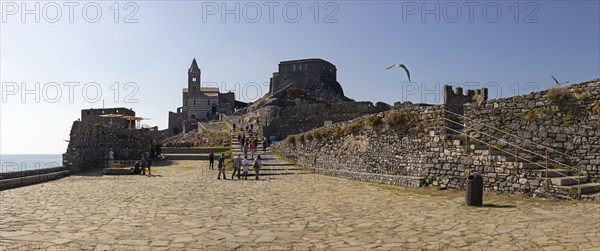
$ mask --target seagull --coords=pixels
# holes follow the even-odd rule
[[[559,85],[569,83],[569,81],[563,82],[564,83],[559,83],[557,79],[551,75],[551,76],[555,82],[557,86],[561,86]]]
[[[390,66],[386,68],[387,69],[385,70],[390,69],[394,67],[399,67],[403,68],[406,72],[408,77],[409,82],[410,80],[410,73],[406,66],[403,64],[394,64]]]

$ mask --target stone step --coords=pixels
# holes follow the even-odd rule
[[[495,161],[506,162],[514,162],[518,159],[514,156],[508,155],[493,155],[493,157],[497,160]]]
[[[511,166],[518,169],[539,169],[543,168],[533,163],[525,162],[519,162],[510,161],[503,163],[508,166]]]
[[[165,156],[165,160],[204,160],[208,161],[209,159],[208,154],[166,154]],[[221,156],[216,153],[215,154],[215,161]]]
[[[292,175],[305,174],[309,174],[312,173],[307,171],[297,172],[270,172],[262,170],[261,170],[259,174],[261,176],[267,176],[286,175]],[[255,176],[255,172],[253,171],[249,171],[248,174],[248,176]],[[240,175],[243,179],[243,175],[244,174]],[[237,177],[237,172],[236,175]],[[228,177],[230,177],[229,175]]]
[[[473,150],[473,153],[483,155],[489,156],[492,155],[507,155],[507,154],[499,150],[495,149],[481,149],[477,150]]]
[[[226,151],[230,149],[229,147],[201,147],[203,148],[197,147],[162,147],[161,149],[161,153],[166,154],[182,154],[186,153],[195,154],[207,154],[211,152],[222,152]]]
[[[573,174],[573,171],[568,169],[548,169],[550,170],[540,169],[542,170],[537,170],[538,176],[543,178],[548,177],[554,178],[555,177],[560,177],[569,176]]]
[[[0,180],[0,191],[24,186],[36,184],[53,180],[59,179],[69,175],[71,171],[65,170],[61,171],[27,176]]]
[[[599,193],[600,191],[600,183],[585,183],[587,184],[583,184],[580,186],[581,192],[581,194],[588,194]]]
[[[553,185],[560,186],[570,186],[577,185],[578,183],[578,181],[583,184],[583,183],[587,182],[588,178],[587,176],[568,176],[566,177],[562,177],[552,178],[551,181]]]
[[[593,193],[583,194],[582,193],[582,198],[584,198],[599,202],[600,202],[600,192],[591,192]]]

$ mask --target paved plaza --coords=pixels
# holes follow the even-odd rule
[[[600,204],[591,202],[551,201],[485,194],[483,207],[464,207],[463,192],[454,190],[412,189],[355,181],[313,174],[265,176],[260,180],[216,180],[217,171],[208,169],[205,161],[176,161],[169,165],[154,167],[153,176],[73,176],[52,182],[9,190],[0,192],[0,250],[276,250],[537,250],[600,250]]]

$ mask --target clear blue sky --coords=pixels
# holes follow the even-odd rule
[[[153,118],[143,123],[167,128],[169,111],[181,106],[181,89],[187,86],[187,69],[195,56],[202,71],[202,81],[208,85],[218,83],[222,91],[235,90],[237,100],[252,101],[268,91],[268,82],[279,61],[318,57],[332,62],[338,69],[338,78],[347,96],[357,100],[392,103],[398,101],[440,103],[442,84],[489,87],[492,98],[511,96],[548,88],[552,84],[551,73],[561,81],[580,82],[600,77],[600,5],[598,1],[478,2],[474,6],[467,2],[345,1],[319,2],[317,15],[315,1],[279,2],[245,2],[153,1],[135,2],[131,7],[120,2],[117,15],[113,1],[89,3],[83,16],[85,1],[73,7],[73,22],[69,21],[70,6],[42,2],[36,11],[35,2],[27,2],[24,18],[21,2],[2,2],[2,20],[0,28],[0,68],[1,96],[0,153],[65,153],[71,123],[80,117],[80,109],[103,106],[133,108],[139,116]],[[405,63],[411,71],[412,84],[399,69],[383,70],[393,63]],[[128,20],[136,19],[137,23],[122,22],[133,11],[137,11]],[[223,7],[232,10],[222,20]],[[102,15],[96,18],[95,7],[102,9]],[[124,89],[127,82],[136,83],[128,89]],[[120,89],[119,96],[115,102],[115,89]],[[87,84],[87,96],[83,96],[83,87]],[[301,16],[295,15],[298,7],[302,12]],[[96,87],[103,92],[96,96]],[[34,22],[39,13],[40,23]],[[257,9],[261,10],[261,16],[257,17]],[[282,14],[285,5],[288,14]],[[125,101],[126,95],[135,94]],[[270,7],[274,10],[270,20]],[[24,92],[22,82],[29,91]],[[69,85],[75,90],[71,95]]]

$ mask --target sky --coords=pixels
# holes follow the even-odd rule
[[[147,118],[143,123],[165,129],[168,124],[168,113],[182,106],[181,90],[187,86],[187,70],[195,57],[202,71],[201,80],[204,86],[218,86],[222,92],[235,91],[237,100],[252,101],[267,93],[269,79],[280,61],[308,58],[321,58],[336,65],[338,80],[347,96],[358,101],[385,102],[391,104],[398,101],[439,104],[443,102],[442,85],[447,84],[469,88],[490,88],[490,98],[508,97],[546,89],[553,85],[552,75],[562,82],[577,83],[600,77],[600,1],[489,1],[485,2],[411,1],[287,1],[283,2],[219,1],[157,1],[23,2],[1,1],[0,46],[0,154],[65,153],[72,123],[79,118],[81,108],[122,107],[135,109],[137,115]],[[411,83],[399,68],[384,70],[388,65],[404,63],[411,72]]]

